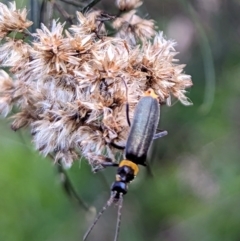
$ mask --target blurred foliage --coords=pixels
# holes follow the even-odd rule
[[[149,157],[155,178],[148,178],[144,169],[130,186],[129,192],[124,201],[121,230],[119,240],[143,241],[148,240],[155,241],[199,241],[238,241],[240,237],[240,213],[239,209],[240,197],[240,163],[239,159],[240,123],[239,105],[240,101],[240,39],[239,16],[240,6],[239,1],[203,0],[173,0],[163,1],[147,0],[141,9],[143,15],[155,19],[168,38],[174,38],[179,44],[179,60],[187,64],[186,73],[192,75],[194,85],[188,94],[194,105],[188,108],[174,102],[172,107],[162,106],[160,129],[168,130],[169,136],[155,141]],[[28,240],[41,241],[81,240],[85,230],[92,221],[96,213],[92,211],[87,212],[80,208],[75,201],[69,199],[62,188],[59,176],[56,169],[49,160],[41,157],[32,148],[27,130],[15,133],[10,130],[10,120],[0,120],[0,194],[0,241],[24,241]],[[94,175],[87,163],[83,160],[75,163],[68,173],[78,193],[89,205],[99,210],[109,197],[109,187],[115,176],[115,169],[110,169]],[[117,211],[113,206],[103,215],[88,240],[113,240]],[[113,11],[113,1],[104,0],[97,5],[109,12]],[[18,0],[17,5],[30,7],[30,1]],[[61,4],[74,14],[76,7]],[[39,10],[32,15],[39,19]]]

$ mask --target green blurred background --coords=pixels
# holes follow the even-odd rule
[[[149,178],[144,169],[131,185],[128,195],[124,199],[122,222],[119,241],[240,241],[240,143],[240,115],[239,111],[240,97],[240,4],[238,0],[194,0],[190,1],[178,0],[146,0],[141,9],[141,15],[155,20],[168,38],[174,38],[178,43],[178,47],[180,63],[187,63],[186,73],[192,75],[194,85],[188,95],[194,104],[190,108],[174,102],[172,107],[162,106],[160,127],[169,131],[169,136],[155,141],[148,157],[155,177]],[[0,241],[72,241],[81,240],[84,233],[96,214],[93,207],[99,210],[109,197],[109,188],[115,176],[115,170],[111,169],[97,174],[91,173],[90,166],[83,160],[75,163],[68,173],[78,193],[92,209],[87,212],[67,196],[61,185],[60,176],[50,160],[42,158],[33,149],[27,129],[14,133],[10,128],[11,120],[0,119]],[[100,220],[89,237],[89,241],[113,241],[117,212],[117,207],[111,207]],[[114,1],[103,0],[97,6],[110,12],[114,11]],[[38,20],[40,10],[37,5],[28,13]],[[30,9],[30,1],[17,0],[18,7],[26,6]],[[77,8],[61,5],[73,13]]]

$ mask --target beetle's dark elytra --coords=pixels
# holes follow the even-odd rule
[[[160,116],[160,109],[159,104],[156,98],[152,98],[151,96],[142,97],[136,107],[132,124],[125,148],[125,155],[126,159],[130,160],[136,163],[136,164],[145,165],[148,150],[153,140],[154,135],[155,135],[159,120]]]

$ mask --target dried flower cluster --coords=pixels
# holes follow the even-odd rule
[[[26,30],[32,23],[26,19],[26,9],[17,10],[15,3],[11,3],[9,8],[0,2],[0,36],[2,40],[0,44],[0,66],[9,68],[10,76],[4,71],[0,70],[0,112],[4,117],[9,114],[13,105],[17,106],[19,111],[13,118],[12,129],[17,130],[23,127],[29,127],[36,148],[45,156],[49,154],[53,155],[56,162],[60,161],[66,166],[71,166],[72,162],[82,156],[86,157],[92,166],[99,165],[102,155],[113,158],[118,150],[114,148],[112,144],[124,145],[129,129],[126,119],[125,105],[127,100],[130,106],[130,117],[133,117],[134,108],[144,91],[150,87],[158,94],[161,103],[171,96],[178,98],[183,104],[188,105],[189,101],[185,95],[185,89],[192,85],[191,76],[183,74],[184,65],[176,65],[175,53],[175,42],[165,39],[162,33],[156,33],[153,21],[140,18],[136,13],[135,8],[141,5],[141,1],[133,0],[118,0],[117,5],[120,10],[131,10],[112,21],[112,25],[116,30],[116,34],[113,38],[108,36],[102,23],[103,14],[101,11],[91,12],[85,15],[79,12],[77,14],[78,23],[64,31],[64,24],[54,21],[50,30],[44,25],[34,33],[30,33]],[[34,40],[28,43],[22,39],[15,39],[13,33],[20,32],[31,35]]]

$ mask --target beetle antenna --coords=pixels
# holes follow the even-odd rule
[[[122,80],[126,89],[126,114],[128,125],[131,126],[131,124],[129,116],[129,110],[128,95],[128,88],[126,83],[124,79],[122,78],[124,77],[120,77]]]
[[[123,195],[121,192],[119,198],[118,211],[118,215],[116,229],[114,241],[117,241],[118,239],[119,234],[120,230],[121,218],[121,211],[123,204]]]
[[[100,211],[90,227],[89,228],[85,234],[83,238],[83,241],[85,241],[90,233],[91,233],[92,230],[102,215],[106,210],[109,206],[110,207],[114,200],[115,195],[115,191],[114,193],[112,193],[109,199],[103,207],[101,211]]]

